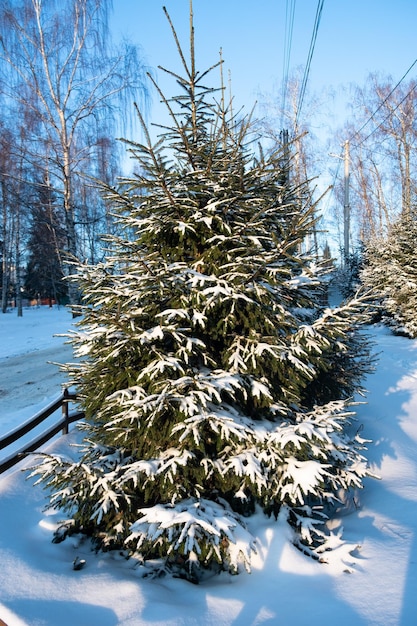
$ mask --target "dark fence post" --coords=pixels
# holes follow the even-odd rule
[[[65,388],[63,393],[62,412],[62,416],[65,421],[63,426],[62,433],[63,435],[67,435],[69,431],[69,393],[67,388]]]

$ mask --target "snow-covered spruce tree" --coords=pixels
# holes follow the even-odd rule
[[[370,242],[367,247],[365,257],[365,266],[361,274],[362,281],[367,288],[373,291],[381,306],[381,312],[386,323],[397,332],[402,333],[412,338],[417,338],[417,208],[413,207],[408,211],[403,213],[390,228],[386,237],[381,237]]]
[[[360,438],[348,430],[352,413],[349,401],[368,363],[368,347],[356,329],[366,318],[360,298],[333,310],[321,308],[321,277],[300,245],[313,226],[313,211],[306,188],[291,188],[290,177],[283,175],[281,153],[254,156],[250,148],[250,123],[232,118],[211,89],[204,86],[208,74],[195,71],[192,29],[190,65],[179,48],[186,77],[175,76],[182,95],[165,102],[173,121],[156,145],[128,143],[130,152],[137,161],[137,174],[105,192],[125,232],[124,238],[108,237],[109,252],[103,264],[78,268],[84,295],[82,316],[71,339],[81,362],[68,368],[86,414],[86,437],[80,461],[75,463],[58,456],[48,456],[34,471],[52,491],[51,504],[70,513],[73,522],[68,531],[86,533],[101,549],[121,548],[141,556],[145,565],[155,559],[176,574],[197,581],[206,570],[221,569],[237,573],[242,565],[249,568],[255,541],[243,520],[261,507],[266,513],[285,516],[294,529],[294,542],[314,556],[327,548],[324,507],[336,501],[339,490],[360,487],[367,471]]]

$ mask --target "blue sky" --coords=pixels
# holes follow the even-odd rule
[[[197,65],[202,71],[218,60],[219,48],[223,50],[225,69],[231,73],[232,89],[236,103],[250,111],[260,92],[275,92],[281,83],[284,67],[286,6],[295,4],[293,32],[290,61],[290,69],[306,65],[318,2],[314,0],[194,0],[194,15]],[[312,92],[320,92],[325,88],[338,89],[352,82],[362,85],[369,72],[378,71],[388,74],[397,82],[417,57],[417,0],[325,0],[310,71],[308,89]],[[162,6],[166,6],[174,23],[181,41],[188,53],[188,0],[114,0],[113,30],[116,36],[122,34],[141,45],[149,65],[154,68],[159,65],[175,71],[179,66],[176,50]],[[176,88],[158,71],[158,79],[167,95],[173,95]],[[417,77],[417,63],[406,79]],[[155,104],[152,120],[157,122],[158,109]],[[344,114],[341,108],[338,116],[343,119]]]

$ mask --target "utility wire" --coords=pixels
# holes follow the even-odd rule
[[[352,144],[356,147],[359,147],[369,139],[382,125],[399,107],[411,94],[417,87],[417,83],[415,83],[405,96],[401,100],[390,112],[366,137],[357,144]],[[394,89],[400,84],[399,82],[396,86],[390,93],[380,106],[374,113],[373,116],[380,109],[383,104],[385,104],[389,97],[393,93]],[[359,131],[356,132],[354,136],[358,134],[362,130],[363,126]],[[385,139],[381,141],[381,143],[386,140]]]
[[[300,90],[299,99],[296,113],[295,126],[297,126],[298,119],[301,112],[302,107],[305,95],[307,83],[310,71],[312,59],[315,47],[317,36],[318,30],[320,23],[324,1],[325,0],[318,0],[318,2],[313,30],[306,66],[304,72],[302,83]]]
[[[405,73],[389,93],[386,97],[368,119],[360,128],[359,130],[354,133],[351,138],[352,139],[357,135],[373,120],[375,116],[391,96],[393,93],[406,77],[417,62],[417,58],[414,61]],[[381,122],[367,137],[358,144],[354,145],[360,145],[370,137],[377,128],[384,122]],[[415,87],[413,87],[411,91],[405,97],[397,106],[394,110],[408,97]]]

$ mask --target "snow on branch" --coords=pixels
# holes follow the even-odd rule
[[[190,567],[197,564],[192,554],[205,555],[207,561],[214,556],[219,563],[228,562],[231,571],[239,571],[242,565],[250,572],[251,553],[256,552],[255,540],[244,526],[242,521],[235,513],[218,503],[202,499],[198,501],[190,499],[174,504],[161,504],[148,508],[139,509],[140,517],[131,525],[131,533],[126,540],[126,545],[134,544],[138,553],[148,542],[166,544],[168,555],[179,553],[190,560]]]

